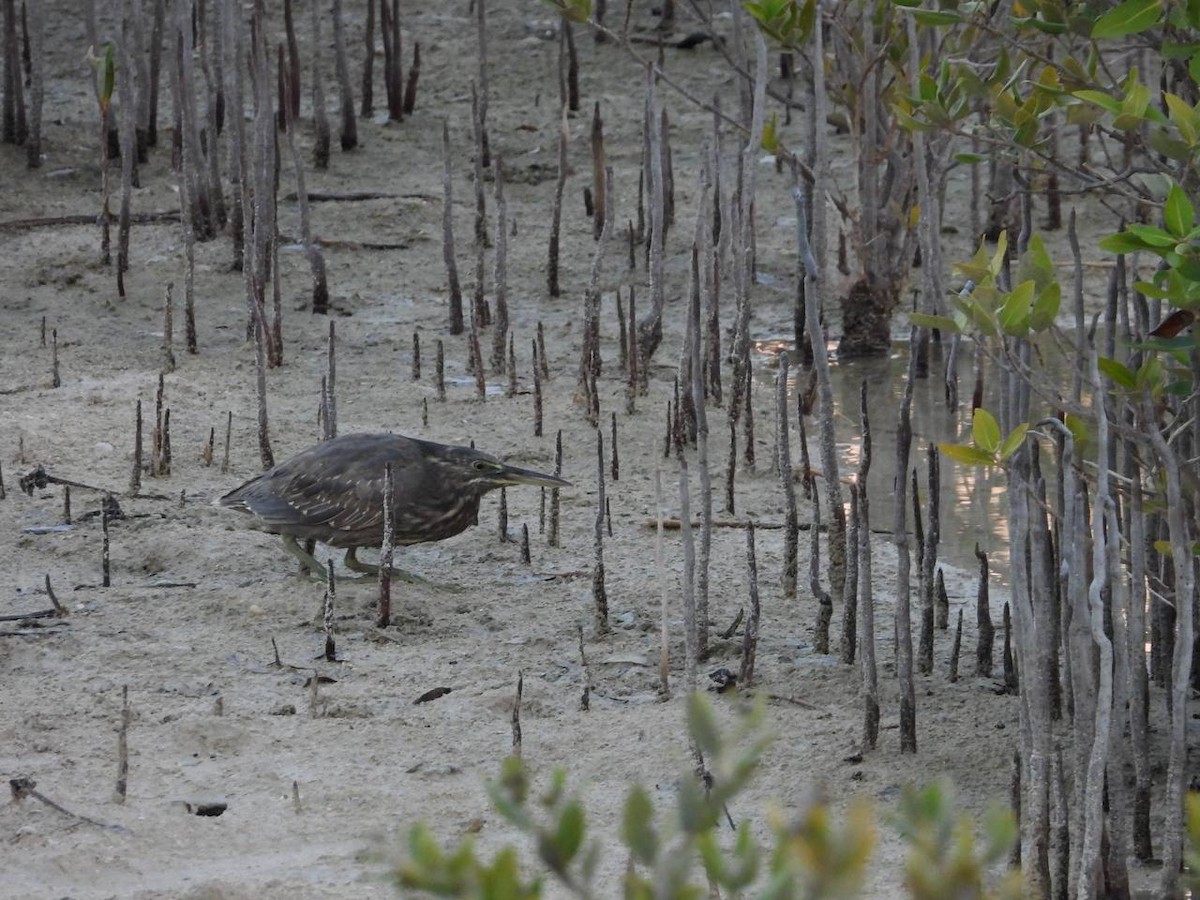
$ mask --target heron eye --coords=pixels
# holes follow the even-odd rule
[[[473,464],[474,470],[481,472],[488,470],[490,467],[486,461],[482,460],[476,460]]]

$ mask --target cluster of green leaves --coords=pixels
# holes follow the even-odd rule
[[[112,98],[115,88],[115,45],[111,41],[104,46],[103,56],[95,56],[92,48],[89,48],[87,59],[94,69],[97,77],[97,94],[102,113],[107,113],[110,107]]]
[[[1178,309],[1200,310],[1200,230],[1197,226],[1194,207],[1186,192],[1177,184],[1172,183],[1163,208],[1163,223],[1161,227],[1136,223],[1129,223],[1123,231],[1107,237],[1100,242],[1101,249],[1117,254],[1141,252],[1160,257],[1165,264],[1150,282],[1137,282],[1133,287],[1145,296],[1162,298]]]
[[[1192,792],[1186,798],[1186,811],[1188,844],[1186,856],[1187,871],[1185,877],[1185,883],[1193,897],[1200,896],[1200,793]]]
[[[1014,277],[1015,287],[1007,292],[1000,287],[1001,272],[1008,249],[1007,234],[1001,233],[995,249],[991,253],[983,243],[972,260],[955,266],[955,271],[970,283],[970,289],[955,297],[953,315],[947,316],[914,313],[909,317],[914,325],[938,329],[948,333],[974,333],[986,338],[1012,337],[1029,338],[1047,331],[1053,325],[1061,304],[1061,288],[1056,277],[1053,263],[1042,239],[1036,234],[1031,237],[1028,249],[1019,261]]]
[[[544,0],[568,20],[576,22],[586,22],[592,19],[592,0]]]
[[[1020,448],[1030,427],[1028,423],[1020,423],[1007,436],[1003,436],[998,423],[994,416],[983,407],[974,409],[972,424],[972,444],[939,443],[939,448],[942,453],[955,461],[968,466],[989,466],[1002,465]]]
[[[745,0],[744,8],[755,21],[764,33],[775,40],[785,49],[795,50],[804,46],[811,35],[816,18],[816,0],[805,0],[801,3],[796,0]]]
[[[976,845],[976,832],[969,818],[955,814],[954,793],[948,782],[940,782],[920,790],[910,789],[902,794],[899,811],[895,818],[898,829],[910,849],[905,868],[907,885],[914,900],[939,900],[952,897],[975,898],[987,897],[1016,899],[1023,896],[1021,879],[1018,872],[1008,871],[992,893],[984,885],[984,872],[1002,861],[1018,838],[1018,827],[1010,811],[1001,807],[994,807],[986,812],[982,825],[982,848]]]
[[[752,777],[768,742],[760,736],[761,706],[728,735],[722,734],[708,700],[693,696],[687,709],[690,738],[709,762],[711,777],[702,781],[691,772],[681,780],[674,809],[664,818],[643,786],[634,786],[627,795],[619,835],[629,854],[622,895],[629,900],[700,900],[715,886],[729,895],[750,895],[767,900],[826,900],[859,897],[875,840],[875,816],[867,803],[854,805],[844,823],[836,824],[827,805],[814,804],[789,823],[777,812],[772,814],[773,848],[762,847],[746,821],[731,834],[723,826],[729,809]],[[440,896],[494,900],[530,900],[541,897],[549,879],[578,898],[595,896],[593,882],[600,855],[599,844],[588,839],[585,810],[580,800],[567,792],[564,774],[556,772],[548,789],[535,799],[528,771],[519,759],[506,759],[500,779],[488,788],[501,818],[531,840],[537,855],[533,875],[523,875],[517,850],[509,844],[490,859],[481,859],[469,837],[450,850],[443,849],[426,826],[417,824],[409,833],[407,857],[395,871],[396,886]],[[1013,816],[1001,808],[989,814],[983,823],[982,846],[977,846],[975,824],[955,812],[952,791],[944,782],[921,790],[907,789],[893,819],[911,849],[903,877],[911,896],[920,900],[1004,900],[1020,896],[1018,873],[1008,873],[993,890],[986,885],[988,870],[1002,860],[1017,835]]]

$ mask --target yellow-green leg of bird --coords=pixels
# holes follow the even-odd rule
[[[380,566],[360,561],[356,554],[357,548],[352,548],[347,549],[344,561],[346,568],[365,575],[378,577],[380,570]],[[393,567],[391,571],[392,577],[405,582],[413,584],[431,585],[432,583],[418,575]]]

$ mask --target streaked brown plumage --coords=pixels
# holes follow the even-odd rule
[[[443,540],[476,524],[481,498],[491,490],[510,485],[569,486],[568,482],[554,476],[507,465],[485,453],[467,447],[444,445],[394,434],[357,433],[341,436],[318,444],[286,460],[220,498],[217,505],[253,514],[262,529],[283,536],[285,547],[318,574],[324,573],[320,563],[297,545],[297,540],[313,540],[347,550],[347,567],[370,572],[354,555],[358,547],[379,547],[383,541],[384,465],[391,462],[394,488],[393,531],[395,546]]]

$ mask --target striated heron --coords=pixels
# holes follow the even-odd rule
[[[492,456],[468,447],[445,445],[394,434],[353,433],[327,440],[299,453],[221,497],[216,505],[252,514],[262,529],[282,536],[285,548],[319,577],[326,577],[325,567],[297,541],[312,540],[346,550],[345,565],[354,572],[377,573],[379,568],[357,560],[356,552],[359,547],[379,547],[383,542],[385,464],[391,463],[393,479],[393,539],[396,546],[443,540],[458,534],[477,523],[481,498],[488,492],[506,486],[527,484],[548,487],[569,486],[569,482],[557,477],[504,464]]]

